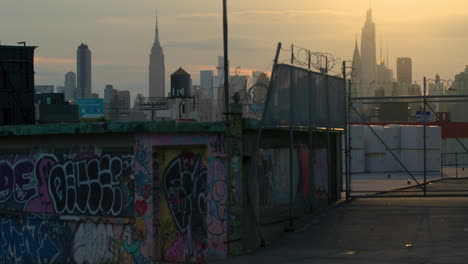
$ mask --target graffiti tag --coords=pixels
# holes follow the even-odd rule
[[[76,212],[96,215],[100,213],[107,215],[117,216],[122,212],[123,206],[123,194],[120,185],[120,177],[123,171],[123,166],[121,158],[105,155],[98,159],[97,158],[80,161],[67,161],[63,163],[58,163],[51,169],[48,181],[49,190],[55,209],[57,213],[72,213]]]
[[[0,264],[7,263],[53,263],[55,259],[60,253],[58,248],[48,235],[41,232],[42,221],[28,220],[26,224],[19,227],[17,227],[9,220],[5,221],[0,218],[0,257]]]

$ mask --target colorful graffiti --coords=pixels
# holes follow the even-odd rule
[[[68,214],[97,215],[115,216],[124,215],[131,216],[133,209],[133,205],[127,194],[132,193],[130,179],[133,172],[131,155],[114,156],[108,155],[99,156],[78,154],[72,159],[67,159],[71,155],[45,154],[37,156],[18,156],[12,159],[8,158],[0,158],[0,208],[15,211]]]
[[[137,264],[145,264],[150,261],[141,254],[140,250],[145,231],[145,226],[139,219],[135,223],[119,224],[105,224],[85,222],[66,221],[55,216],[46,218],[37,217],[21,219],[0,219],[0,260],[0,264],[19,263],[114,263]]]
[[[123,207],[123,193],[120,187],[120,180],[123,170],[122,160],[117,157],[112,157],[108,155],[104,155],[99,159],[92,159],[80,161],[67,161],[63,163],[57,162],[52,168],[49,175],[48,186],[56,213],[67,213],[71,214],[77,212],[83,214],[97,215],[99,214],[116,216],[121,214]],[[49,158],[55,158],[51,155]]]
[[[161,261],[180,262],[190,261],[201,262],[211,259],[224,258],[227,254],[227,247],[226,243],[228,215],[226,208],[228,195],[225,180],[226,165],[225,160],[215,156],[206,157],[208,153],[220,153],[221,149],[207,153],[207,149],[215,146],[209,143],[207,148],[199,147],[190,147],[182,149],[176,147],[158,148],[158,151],[153,153],[158,171],[155,175],[161,175],[160,183],[162,194],[158,196],[159,202],[158,208],[159,216],[158,238],[160,250],[160,257]]]
[[[200,154],[189,151],[184,151],[170,161],[165,170],[163,178],[163,185],[166,201],[173,220],[180,234],[172,243],[166,251],[164,258],[169,261],[194,260],[203,259],[203,255],[197,255],[200,251],[202,252],[205,247],[207,236],[206,220],[207,188],[207,167],[203,162]]]
[[[0,219],[0,257],[0,264],[13,263],[53,263],[57,258],[60,253],[59,247],[51,238],[49,234],[42,229],[43,221],[39,220],[25,220],[24,223],[16,223],[11,220]]]

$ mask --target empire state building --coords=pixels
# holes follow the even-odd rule
[[[372,11],[370,8],[367,12],[366,20],[364,26],[362,30],[361,43],[361,76],[362,84],[369,86],[372,82],[376,80],[376,66],[377,62],[376,55],[376,27],[373,21],[372,16]],[[369,95],[373,96],[372,88],[369,94]]]
[[[163,50],[160,43],[159,36],[158,21],[156,16],[155,39],[151,50],[149,68],[149,97],[165,97],[165,70],[164,57]]]

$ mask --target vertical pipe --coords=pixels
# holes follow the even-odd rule
[[[458,178],[458,152],[456,152],[455,155],[455,162],[456,174],[456,178]]]
[[[332,178],[331,151],[331,143],[330,126],[331,128],[330,119],[330,97],[329,86],[328,65],[328,57],[326,57],[326,65],[325,82],[326,98],[327,120],[326,140],[327,142],[327,159],[328,177],[329,195],[328,193],[329,199],[332,193],[333,192],[330,191],[335,189],[332,185]]]
[[[295,45],[291,44],[291,64],[294,64],[294,46]]]
[[[289,166],[289,170],[290,174],[289,179],[289,227],[291,231],[293,227],[293,207],[294,203],[293,199],[294,169],[294,157],[293,153],[294,143],[293,120],[294,116],[294,109],[293,105],[294,101],[295,77],[293,69],[289,69],[290,81],[290,90],[289,94],[290,98],[289,97],[290,102],[289,109],[290,113],[289,120],[289,137],[290,141],[289,158],[290,163]]]
[[[440,178],[443,178],[443,163],[444,155],[445,154],[441,153],[441,157],[440,170],[440,175],[441,173]]]
[[[311,51],[308,51],[308,69],[311,69]]]
[[[346,91],[347,93],[346,87],[347,83],[346,78],[346,61],[343,61],[343,63],[342,67],[344,87],[343,86],[344,92],[344,106],[343,104],[344,110],[345,124],[344,141],[345,149],[344,153],[345,163],[345,176],[346,200],[350,199],[349,194],[348,187],[349,183],[348,172],[349,172],[348,163],[349,154],[348,149],[349,151],[348,142],[348,137],[347,135],[349,132],[347,128],[347,123],[348,119],[347,114],[347,100]]]
[[[351,102],[352,90],[352,80],[348,80],[348,89],[347,110],[347,115],[348,121],[347,119],[348,128],[347,126],[348,133],[347,137],[348,137],[348,148],[349,153],[348,162],[348,171],[349,169],[348,176],[349,180],[348,181],[349,186],[347,186],[347,189],[349,193],[348,195],[351,197],[352,174],[352,168],[351,163],[352,159],[352,155],[351,128],[351,106],[352,100]]]
[[[270,81],[268,88],[267,93],[264,109],[257,134],[255,142],[255,148],[253,149],[252,158],[251,168],[250,170],[252,175],[257,175],[257,166],[258,154],[261,144],[261,137],[263,132],[263,128],[265,124],[266,114],[269,110],[270,103],[272,99],[274,90],[274,83],[276,76],[278,61],[282,45],[279,41],[277,48],[272,69]],[[256,221],[256,225],[258,233],[260,237],[262,247],[265,246],[265,240],[262,231],[260,221],[260,214],[254,210],[256,208],[252,205],[251,207]],[[250,177],[247,177],[248,191],[248,200],[252,203],[250,187],[249,181]]]
[[[316,119],[314,119],[313,110],[314,105],[315,107],[314,100],[314,95],[313,91],[316,89],[313,77],[313,74],[310,70],[308,73],[308,96],[309,128],[308,126],[309,134],[309,176],[308,174],[309,180],[310,195],[311,205],[311,209],[313,209],[314,201],[314,195],[313,194],[315,189],[314,180],[314,164],[313,133],[312,126],[316,123],[312,121]]]
[[[228,30],[227,9],[227,5],[226,1],[228,0],[223,0],[223,30],[224,62],[224,99],[225,105],[224,107],[226,118],[227,123],[229,124],[229,118],[230,120],[229,111],[230,113],[229,106],[229,70],[228,49]]]
[[[426,140],[427,135],[427,131],[426,112],[426,104],[427,104],[426,100],[427,84],[426,77],[424,77],[424,85],[423,104],[424,117],[423,122],[424,122],[423,133],[423,140],[424,156],[423,154],[424,162],[424,196],[427,196],[427,148],[427,138]]]

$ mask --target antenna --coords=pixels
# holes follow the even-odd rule
[[[156,7],[156,27],[158,27],[158,10]]]
[[[379,58],[382,65],[383,56],[382,49],[382,35],[381,33],[380,40],[380,58]]]
[[[389,49],[388,40],[386,44],[387,44],[387,66],[389,67],[390,62],[389,59]]]

